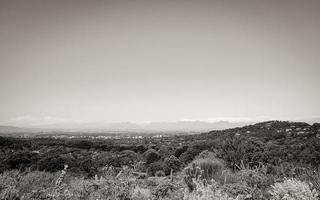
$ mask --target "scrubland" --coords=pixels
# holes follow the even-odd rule
[[[266,199],[281,200],[314,200],[319,199],[320,189],[320,172],[319,167],[320,151],[319,126],[284,122],[269,122],[246,127],[191,136],[185,136],[162,138],[145,138],[137,140],[90,140],[39,138],[10,138],[0,137],[1,152],[0,157],[0,199],[11,200],[28,199],[76,200],[80,199],[145,200],[153,199],[194,200],[219,200]]]

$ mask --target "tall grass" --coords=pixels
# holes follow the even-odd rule
[[[310,170],[311,169],[307,170],[309,169],[305,170],[300,174],[298,176],[299,179],[304,181],[309,182],[311,183],[311,187],[315,189],[320,193],[320,169]]]
[[[215,158],[200,158],[195,160],[191,163],[184,169],[185,179],[189,179],[188,181],[190,181],[190,179],[198,179],[209,181],[214,180],[220,184],[224,184],[233,183],[238,181],[238,179],[230,170],[226,168],[224,163],[220,160]]]
[[[189,193],[187,191],[184,195],[184,200],[236,200],[235,198],[231,197],[226,193],[220,189],[218,187],[217,183],[214,181],[213,181],[209,184],[205,184],[201,181],[195,181],[195,186],[196,184],[195,190]]]
[[[212,159],[204,158],[203,159],[195,160],[194,162],[202,171],[202,178],[209,180],[213,179],[215,180],[219,180],[222,175],[222,173],[225,168],[224,164],[220,160],[216,159]]]
[[[20,172],[16,170],[11,171],[6,171],[0,174],[0,199],[4,199],[8,200],[15,199],[31,199],[32,196],[37,196],[41,195],[47,191],[51,188],[51,189],[55,187],[55,181],[57,178],[57,174],[50,173],[38,171],[26,172]]]
[[[315,200],[318,193],[316,190],[320,179],[319,173],[310,171],[303,177],[295,179],[276,180],[273,176],[268,175],[264,167],[258,168],[251,168],[243,166],[239,171],[234,172],[227,169],[221,160],[213,158],[199,158],[192,162],[183,172],[175,174],[174,180],[167,177],[149,177],[145,179],[139,179],[134,176],[133,169],[126,167],[119,169],[115,169],[111,167],[105,168],[101,176],[92,178],[76,177],[71,175],[66,168],[58,173],[52,173],[36,171],[21,172],[19,171],[6,171],[0,174],[0,199],[9,200],[34,200],[38,199],[57,200],[122,200],[126,199],[131,200],[209,200],[241,200],[245,199],[264,200],[269,199],[280,200],[289,195],[292,200],[301,199]]]

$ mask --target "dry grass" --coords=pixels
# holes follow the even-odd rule
[[[304,177],[304,182],[297,180],[277,183],[271,186],[275,180],[269,181],[274,177],[266,175],[263,169],[255,168],[256,169],[244,168],[237,172],[232,172],[224,167],[223,163],[215,159],[202,158],[194,161],[190,168],[185,169],[183,173],[177,173],[172,181],[169,177],[150,177],[146,179],[137,179],[134,175],[133,170],[127,167],[122,168],[120,172],[112,168],[105,168],[103,175],[88,179],[71,176],[66,169],[58,173],[51,173],[36,171],[30,172],[6,171],[0,175],[0,199],[11,200],[34,200],[38,199],[57,200],[139,200],[205,200],[209,199],[226,200],[239,200],[247,198],[258,200],[265,200],[274,197],[275,200],[282,199],[274,196],[290,193],[305,193],[309,199],[313,200],[316,194],[316,185],[312,188],[310,183],[320,180],[318,176],[309,175]],[[184,182],[184,177],[189,175],[193,185],[193,189],[189,191],[187,182]]]

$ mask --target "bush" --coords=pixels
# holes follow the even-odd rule
[[[251,194],[252,192],[252,188],[247,185],[248,184],[241,182],[237,182],[239,183],[226,184],[222,186],[222,190],[226,192],[228,194],[234,197],[238,196],[239,195],[244,195],[246,196]]]
[[[125,151],[121,151],[118,157],[121,161],[121,165],[125,165],[129,166],[132,165],[139,160],[141,159],[139,158],[138,154],[133,151],[129,150],[123,150]]]
[[[154,199],[161,199],[167,197],[169,194],[177,189],[177,186],[170,182],[166,181],[162,183],[161,183],[154,189],[153,193]]]
[[[202,173],[202,178],[208,180],[215,179],[213,180],[219,181],[221,178],[224,168],[225,168],[223,162],[217,159],[211,160],[213,159],[198,159],[200,160],[195,160],[194,163],[201,169]]]
[[[246,183],[246,184],[252,188],[265,188],[272,184],[272,180],[269,179],[265,174],[258,170],[250,169],[244,169],[240,171],[237,174],[242,182]]]
[[[112,166],[113,166],[111,162],[109,161],[112,159],[113,155],[111,152],[103,152],[99,153],[94,157],[95,161],[99,167]]]
[[[320,191],[320,169],[312,170],[313,169],[309,169],[307,170],[306,170],[299,174],[299,180],[304,180],[302,181],[310,182],[312,184],[312,188],[316,189],[319,193]]]
[[[156,163],[151,163],[147,169],[147,174],[150,176],[154,176],[156,172],[161,170],[162,172],[164,168],[163,167],[163,163],[161,162],[154,162]]]
[[[88,159],[85,159],[81,161],[80,160],[80,164],[79,169],[88,177],[93,177],[96,173],[97,175],[98,170],[96,165],[95,167],[95,163],[94,163],[91,158],[86,158]]]
[[[188,146],[182,146],[184,147],[180,147],[175,150],[174,155],[175,157],[180,158],[181,154],[182,155],[186,150],[187,152]]]
[[[161,171],[157,171],[155,174],[156,177],[164,177],[166,175],[164,171],[160,170]]]
[[[117,200],[130,199],[134,187],[134,183],[128,179],[109,177],[108,179],[104,178],[97,179],[93,180],[80,178],[75,178],[69,183],[65,186],[60,194],[61,196],[60,200],[70,199],[75,200],[86,199],[91,200],[98,199]]]
[[[183,152],[180,156],[179,158],[182,163],[187,164],[191,162],[193,161],[191,160],[195,160],[194,159],[201,151],[201,149],[199,149],[196,147],[190,147],[186,150],[188,151]]]
[[[98,178],[97,175],[94,179],[74,178],[66,184],[63,184],[63,188],[59,194],[62,196],[61,200],[70,199],[74,200],[81,199],[85,199],[92,200],[99,199],[118,200],[131,199],[132,193],[136,185],[135,181],[132,177],[132,171],[128,167],[124,167],[119,174],[115,176],[112,172],[108,177],[102,177]]]
[[[35,171],[26,173],[22,173],[18,171],[14,170],[15,171],[6,171],[0,175],[0,199],[10,199],[8,200],[15,199],[31,199],[29,198],[33,194],[39,194],[39,192],[47,190],[54,187],[54,183],[57,178],[55,174],[44,172]]]
[[[195,160],[200,159],[216,159],[217,157],[217,153],[212,152],[207,150],[205,150],[203,151],[196,156]]]
[[[9,170],[15,169],[24,170],[27,168],[32,167],[32,163],[33,165],[37,160],[38,159],[37,154],[31,153],[33,152],[20,150],[9,155],[7,159],[6,159],[4,163],[8,166]]]
[[[146,151],[143,155],[146,161],[146,164],[150,164],[156,162],[154,161],[158,161],[161,157],[157,151],[153,149],[150,149]]]
[[[165,158],[170,157],[170,156],[175,154],[175,150],[174,147],[165,145],[161,145],[158,151],[158,153],[162,156],[160,157]]]
[[[275,200],[297,200],[295,199],[304,200],[317,200],[318,194],[315,190],[311,190],[309,185],[305,182],[295,179],[286,179],[282,182],[280,183],[276,183],[270,187],[272,187],[272,188],[269,192],[273,198],[270,199]]]
[[[228,195],[228,194],[224,192],[220,189],[217,187],[217,183],[213,181],[213,183],[211,184],[203,184],[203,182],[201,181],[196,181],[195,183],[196,185],[195,190],[189,193],[187,192],[185,192],[184,196],[184,200],[236,200]]]
[[[190,164],[189,165],[189,166],[184,169],[184,180],[190,192],[194,191],[195,187],[196,189],[196,184],[193,182],[197,180],[202,180],[211,181],[213,180],[220,183],[225,182],[228,177],[229,174],[227,174],[223,173],[228,171],[224,170],[224,166],[222,162],[216,159],[215,160],[205,159],[198,159],[200,160],[196,160]]]
[[[173,156],[169,156],[171,157],[165,159],[164,162],[164,171],[166,175],[169,175],[171,171],[172,168],[173,172],[175,172],[179,171],[182,165],[182,164],[179,159],[172,155]]]
[[[47,156],[49,157],[45,157],[39,160],[38,164],[38,168],[40,171],[55,172],[63,169],[64,168],[65,160],[64,160],[59,156]]]
[[[145,189],[138,186],[133,190],[132,197],[132,199],[135,200],[147,200],[151,199],[151,191],[149,189]]]
[[[146,172],[147,168],[146,163],[142,161],[139,161],[133,164],[135,165],[133,166],[135,171],[140,172]]]

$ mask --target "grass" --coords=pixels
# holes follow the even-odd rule
[[[264,167],[256,168],[252,169],[243,165],[239,171],[233,172],[225,167],[224,162],[213,157],[197,157],[189,166],[183,170],[174,174],[173,178],[169,177],[147,177],[142,179],[138,177],[133,169],[128,167],[124,167],[119,171],[111,167],[103,168],[103,173],[92,178],[77,177],[68,173],[67,167],[59,173],[53,173],[37,171],[33,171],[21,172],[16,170],[3,172],[0,176],[0,199],[11,200],[29,200],[36,199],[59,200],[170,200],[216,200],[239,200],[249,198],[257,200],[263,200],[270,199],[279,200],[291,195],[293,199],[306,199],[315,200],[318,193],[319,173],[313,172],[309,172],[294,179],[289,177],[280,179],[267,173]]]

